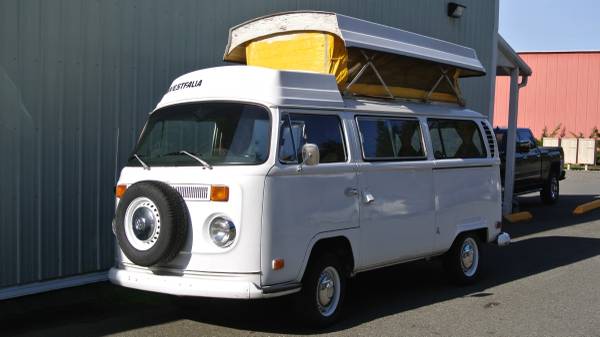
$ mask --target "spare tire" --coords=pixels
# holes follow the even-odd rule
[[[189,215],[185,202],[179,193],[166,183],[155,181],[142,181],[129,186],[118,205],[115,218],[115,233],[120,248],[130,261],[141,266],[150,266],[169,262],[180,252],[186,240],[189,224]]]

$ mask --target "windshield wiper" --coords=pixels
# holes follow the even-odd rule
[[[194,159],[201,164],[205,168],[212,170],[212,165],[201,159],[197,156],[185,150],[181,150],[181,151],[175,153],[184,154],[189,157]]]
[[[167,153],[162,155],[163,156],[169,156],[182,154],[190,157],[197,161],[205,168],[212,169],[213,167],[209,163],[198,157],[198,155],[194,153],[184,150],[179,150],[181,151],[176,151]]]
[[[133,154],[133,158],[134,157],[140,162],[143,167],[143,169],[148,170],[150,170],[150,166],[145,163],[137,154]]]

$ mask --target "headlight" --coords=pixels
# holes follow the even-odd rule
[[[209,233],[212,240],[216,245],[223,248],[228,246],[232,244],[236,236],[236,227],[232,221],[223,217],[215,217],[211,222],[209,228]]]

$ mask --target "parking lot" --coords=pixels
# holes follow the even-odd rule
[[[449,284],[444,278],[438,261],[412,263],[358,275],[349,283],[345,320],[321,333],[309,330],[296,320],[287,298],[253,302],[181,298],[126,289],[104,283],[57,291],[0,302],[0,335],[87,336],[113,335],[132,336],[198,335],[225,336],[308,334],[326,333],[331,335],[480,336],[600,336],[600,209],[578,216],[570,214],[577,205],[597,198],[600,193],[600,172],[568,172],[566,181],[561,182],[561,198],[555,207],[542,206],[537,194],[520,197],[521,210],[531,212],[535,218],[530,222],[505,225],[514,242],[507,248],[490,247],[485,252],[487,267],[483,280],[475,286],[457,287]]]

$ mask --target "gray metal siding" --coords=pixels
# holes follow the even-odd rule
[[[492,61],[497,1],[461,0],[467,7],[464,17],[458,20],[446,17],[446,0],[366,1],[362,0],[312,1],[233,1],[85,1],[1,0],[0,8],[0,178],[0,288],[105,269],[113,264],[113,238],[110,225],[113,213],[113,188],[118,170],[124,163],[149,112],[160,98],[174,77],[193,70],[220,64],[230,26],[265,13],[301,9],[334,11],[474,47],[488,72]],[[469,107],[486,113],[489,106],[491,81],[488,77],[463,81]]]

